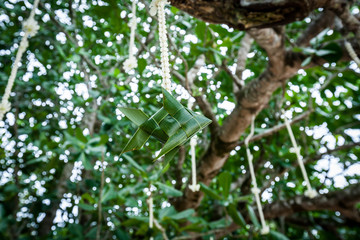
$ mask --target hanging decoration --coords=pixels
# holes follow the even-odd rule
[[[152,116],[148,117],[142,110],[122,107],[118,109],[134,123],[139,127],[135,134],[129,141],[123,150],[123,152],[138,150],[147,142],[150,136],[154,136],[158,141],[165,143],[159,154],[157,155],[156,159],[167,154],[169,159],[170,160],[178,150],[178,148],[188,140],[195,134],[211,123],[211,121],[205,117],[196,113],[180,104],[169,92],[163,89],[163,107]]]
[[[2,120],[4,116],[11,108],[11,104],[9,101],[9,99],[11,92],[16,76],[21,59],[23,54],[26,50],[29,44],[28,39],[28,37],[32,37],[35,36],[39,29],[39,26],[37,22],[34,18],[35,14],[35,10],[36,10],[39,3],[39,0],[35,0],[29,17],[26,21],[24,21],[22,25],[23,25],[24,34],[21,40],[16,56],[6,88],[0,104],[0,121]]]
[[[166,0],[153,0],[150,5],[150,15],[154,16],[158,13],[158,21],[159,37],[161,56],[162,76],[163,80],[162,83],[162,87],[166,89],[169,93],[171,87],[169,57],[168,49],[167,34],[166,26],[165,9],[165,5],[170,3]]]
[[[124,61],[123,66],[124,70],[127,72],[137,67],[138,66],[137,61],[137,60],[134,55],[135,39],[135,31],[137,27],[136,10],[136,0],[133,0],[132,5],[132,18],[129,23],[130,29],[130,34],[129,53],[129,58]]]
[[[270,230],[269,226],[266,224],[264,216],[260,199],[260,190],[257,185],[254,168],[253,165],[253,156],[250,151],[248,144],[249,144],[249,141],[254,134],[254,124],[255,116],[252,117],[252,118],[250,134],[246,137],[244,143],[245,141],[246,150],[248,161],[251,176],[253,188],[252,186],[251,190],[253,194],[254,194],[258,210],[261,223],[262,227],[261,232],[262,235],[268,234]]]
[[[163,107],[152,116],[148,117],[142,110],[123,107],[118,108],[122,113],[138,126],[138,129],[122,151],[122,153],[140,149],[152,135],[156,139],[165,144],[155,159],[165,155],[165,167],[178,151],[179,147],[187,141],[199,131],[201,130],[211,123],[209,119],[196,113],[185,107],[174,98],[169,92],[171,85],[170,76],[169,57],[167,40],[164,5],[168,3],[166,0],[153,0],[150,7],[151,14],[155,14],[158,13],[159,23],[159,35],[161,51],[162,81]]]
[[[347,50],[350,56],[360,69],[360,60],[352,46],[348,41],[345,41],[345,47]]]
[[[192,164],[192,183],[193,184],[189,185],[189,189],[193,191],[194,192],[196,192],[200,190],[200,186],[198,183],[197,185],[196,167],[196,157],[195,148],[197,144],[197,137],[195,134],[195,136],[191,138],[190,143],[191,158]]]
[[[147,202],[149,206],[149,228],[151,229],[153,228],[154,220],[154,216],[153,203],[153,199],[151,194],[150,196],[147,201]]]
[[[189,189],[193,191],[194,192],[196,192],[200,190],[200,186],[201,185],[197,184],[196,165],[196,154],[195,150],[197,143],[197,141],[198,139],[196,135],[192,137],[190,141],[190,152],[191,156],[192,174],[192,183],[193,184],[189,185]],[[188,109],[190,109],[191,110],[193,106],[193,103],[189,97],[188,102]]]
[[[300,167],[303,177],[306,182],[307,189],[304,194],[306,196],[310,198],[315,198],[318,194],[316,190],[311,187],[310,181],[307,174],[306,170],[303,163],[301,154],[300,153],[300,149],[297,145],[293,132],[287,117],[286,118],[285,112],[286,111],[282,110],[282,113],[286,127],[288,131],[293,147],[296,154],[298,163]]]

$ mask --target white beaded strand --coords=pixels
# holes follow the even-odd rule
[[[360,60],[352,46],[348,41],[345,41],[345,47],[347,50],[350,56],[360,69]]]
[[[170,3],[166,0],[153,0],[150,5],[150,14],[154,16],[157,12],[159,24],[159,36],[160,46],[161,56],[162,78],[163,78],[162,83],[162,85],[169,93],[171,88],[170,71],[169,56],[167,38],[166,20],[165,17],[165,5]]]
[[[133,0],[132,5],[132,18],[129,23],[130,29],[130,33],[129,52],[129,58],[124,61],[123,66],[124,70],[127,72],[137,67],[138,66],[137,61],[137,60],[134,55],[135,41],[135,31],[137,27],[136,10],[136,0]]]
[[[191,138],[190,143],[191,162],[192,164],[192,183],[193,184],[189,185],[189,189],[193,191],[194,192],[196,192],[200,190],[200,186],[201,185],[197,184],[196,165],[196,155],[195,148],[197,144],[197,141],[198,139],[196,135],[195,136]]]
[[[153,203],[153,199],[151,195],[150,196],[147,201],[147,202],[149,206],[149,228],[152,229],[154,224],[154,216]],[[149,238],[152,239],[152,238],[153,237]]]
[[[287,117],[286,118],[285,112],[283,109],[282,112],[285,124],[289,134],[294,150],[296,154],[298,163],[300,167],[303,177],[306,183],[307,189],[304,194],[306,196],[310,198],[314,198],[319,195],[318,194],[316,190],[311,187],[310,181],[307,174],[306,170],[303,163],[301,154],[300,153],[300,149],[297,145],[293,132]]]
[[[18,49],[14,63],[11,71],[5,91],[0,104],[0,121],[2,120],[4,116],[11,108],[11,104],[9,101],[10,94],[15,81],[16,76],[22,56],[23,54],[26,50],[29,44],[28,39],[28,37],[32,37],[36,35],[37,31],[39,30],[39,26],[37,22],[34,18],[35,14],[35,10],[36,10],[39,3],[39,0],[35,0],[33,6],[32,10],[31,10],[29,18],[25,21],[23,23],[24,36],[22,38]]]
[[[252,193],[254,194],[259,214],[260,220],[262,225],[261,234],[265,235],[269,233],[270,229],[268,225],[266,224],[264,216],[260,199],[260,190],[257,185],[254,168],[253,165],[253,156],[250,151],[249,146],[248,148],[249,141],[254,134],[254,124],[255,116],[252,117],[252,118],[250,134],[246,137],[244,143],[245,141],[246,150],[249,166],[252,182],[253,187],[251,189]]]

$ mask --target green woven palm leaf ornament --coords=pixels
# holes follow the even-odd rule
[[[169,161],[175,155],[181,145],[182,145],[194,135],[203,129],[212,122],[211,120],[201,115],[200,115],[185,107],[180,103],[167,91],[163,88],[162,90],[163,94],[163,107],[156,112],[153,116],[149,117],[141,110],[137,109],[122,107],[118,109],[134,123],[139,127],[133,136],[129,141],[123,150],[122,153],[135,150],[139,150],[148,140],[152,136],[164,144],[163,147],[155,160],[164,155]]]

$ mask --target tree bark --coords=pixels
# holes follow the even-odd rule
[[[244,30],[256,27],[257,28],[271,27],[285,24],[300,20],[306,17],[315,9],[326,6],[329,0],[279,0],[275,1],[267,0],[190,0],[170,0],[171,4],[176,7],[199,19],[212,23],[219,24],[225,24],[236,29]]]

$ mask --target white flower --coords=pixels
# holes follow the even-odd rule
[[[5,114],[9,111],[10,111],[11,107],[11,103],[6,100],[3,100],[0,104],[0,120],[2,120]]]
[[[39,29],[40,28],[37,22],[34,18],[31,18],[27,19],[27,20],[23,22],[23,28],[26,33],[28,33],[28,34],[30,37],[35,36]]]
[[[317,191],[313,189],[309,189],[305,191],[304,195],[307,197],[312,198],[310,199],[317,197],[318,195]]]
[[[123,66],[124,70],[127,72],[137,67],[138,66],[137,61],[137,59],[133,56],[129,58],[124,61]]]

